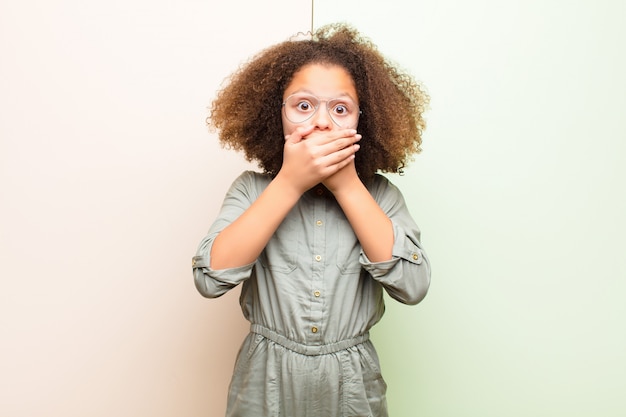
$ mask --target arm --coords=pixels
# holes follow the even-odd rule
[[[300,194],[277,176],[268,186],[259,197],[241,216],[219,233],[214,242],[211,251],[211,268],[218,270],[241,266],[252,263],[259,255],[286,215],[299,199]]]
[[[255,202],[234,221],[220,232],[216,238],[211,249],[210,263],[211,269],[222,269],[238,267],[252,263],[260,254],[282,221],[304,192],[330,175],[332,175],[353,161],[357,146],[351,146],[361,138],[353,131],[338,131],[333,134],[304,139],[314,128],[300,128],[286,138],[283,163],[280,171]]]
[[[374,279],[381,283],[391,297],[403,303],[412,305],[418,303],[426,296],[430,283],[431,270],[430,263],[421,243],[421,232],[410,213],[401,192],[383,176],[376,176],[369,189],[381,208],[389,217],[393,226],[394,240],[392,261],[373,263],[365,256],[361,255],[361,263]]]
[[[348,167],[325,181],[326,186],[334,193],[356,234],[362,249],[360,262],[364,269],[376,280],[381,283],[391,297],[405,304],[417,304],[426,296],[430,282],[430,264],[420,242],[420,231],[410,214],[400,191],[383,177],[376,177],[370,190],[351,181],[355,174]],[[371,200],[362,195],[361,187],[365,188]],[[375,207],[371,206],[372,201]]]
[[[379,262],[391,260],[394,240],[393,227],[390,219],[378,204],[358,177],[353,163],[323,183],[331,190],[351,225],[367,257],[373,262]]]

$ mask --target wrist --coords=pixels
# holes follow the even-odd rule
[[[297,201],[301,197],[303,193],[307,191],[304,187],[292,181],[283,174],[282,175],[280,171],[273,180],[271,184],[279,190],[283,197],[289,200]]]
[[[341,181],[334,187],[329,184],[323,183],[335,197],[339,201],[343,199],[348,199],[353,194],[362,191],[365,187],[358,176],[356,176],[348,181]]]

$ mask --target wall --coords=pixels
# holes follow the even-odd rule
[[[270,2],[218,1],[111,0],[98,2],[17,0],[0,3],[0,293],[0,416],[60,416],[223,416],[227,388],[236,351],[247,329],[238,307],[236,291],[218,300],[205,300],[194,290],[190,259],[218,209],[227,186],[242,169],[248,168],[241,156],[221,149],[205,127],[206,109],[224,77],[254,52],[311,27],[311,0],[274,0]]]
[[[626,30],[623,24],[626,8],[624,1],[463,1],[459,0],[405,1],[348,0],[341,2],[315,0],[314,27],[336,20],[351,22],[378,44],[381,50],[424,82],[432,97],[423,152],[402,177],[390,176],[401,187],[423,232],[423,241],[434,265],[431,292],[422,304],[411,308],[389,301],[387,314],[375,331],[375,339],[389,387],[390,415],[431,417],[600,416],[625,416],[626,335],[623,322],[626,315],[626,243],[626,204],[624,156],[626,152]]]

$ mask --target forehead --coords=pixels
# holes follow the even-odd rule
[[[343,67],[336,65],[314,64],[310,64],[303,67],[295,73],[290,83],[287,87],[284,93],[285,97],[297,92],[306,92],[325,97],[335,97],[347,95],[356,100],[357,96],[354,82],[351,76]]]

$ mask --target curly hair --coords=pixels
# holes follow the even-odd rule
[[[356,153],[355,162],[358,174],[364,180],[371,178],[377,172],[402,173],[406,163],[421,151],[422,135],[426,125],[423,116],[430,98],[421,85],[410,75],[400,70],[385,58],[371,41],[346,24],[332,24],[320,28],[305,40],[290,39],[262,51],[232,74],[224,88],[219,92],[212,104],[207,122],[211,130],[219,130],[219,139],[223,147],[244,152],[247,161],[256,161],[265,173],[276,175],[282,166],[284,141],[281,112],[283,94],[296,73],[305,66],[311,64],[336,65],[345,69],[353,79],[359,102],[361,113],[357,130],[364,137],[360,142],[361,149]]]

